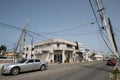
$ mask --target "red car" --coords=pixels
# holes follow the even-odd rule
[[[114,60],[108,60],[107,63],[107,65],[114,66],[116,65],[116,61]]]

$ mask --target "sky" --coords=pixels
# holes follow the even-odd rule
[[[97,24],[94,16],[90,5],[89,0],[0,0],[0,23],[8,24],[22,29],[27,18],[28,20],[28,25],[27,30],[29,30],[38,34],[42,36],[40,36],[36,35],[28,33],[27,32],[26,41],[26,45],[30,44],[31,42],[31,38],[29,35],[33,36],[34,43],[41,42],[39,41],[45,40],[51,38],[62,38],[73,41],[77,41],[81,43],[91,50],[107,52],[108,50],[106,46],[99,33],[99,29]],[[112,24],[115,30],[115,34],[117,37],[117,42],[119,42],[120,40],[119,38],[120,36],[120,11],[120,0],[101,0],[103,1],[103,5],[105,8],[105,14],[106,18],[109,17],[111,18]],[[6,45],[8,49],[8,50],[12,50],[14,47],[14,42],[15,44],[18,40],[20,36],[21,32],[21,30],[8,27],[6,29],[6,26],[0,24],[0,45]],[[91,0],[92,3],[95,10],[96,16],[97,14],[98,19],[100,19],[98,14],[95,2],[95,0]],[[118,46],[120,46],[120,44],[118,43]],[[91,24],[91,23],[95,23],[95,24]]]

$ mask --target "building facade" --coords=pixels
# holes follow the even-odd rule
[[[35,44],[34,48],[35,48],[34,52],[35,50],[35,54],[37,58],[40,58],[52,63],[67,63],[71,62],[69,63],[79,61],[79,55],[76,54],[79,52],[79,49],[76,48],[77,45],[76,42],[63,39],[49,39],[44,41],[43,41],[36,44]]]
[[[24,47],[24,51],[23,58],[36,58],[34,48],[34,44],[33,46],[29,45]]]
[[[91,49],[86,49],[83,55],[83,61],[93,61],[92,55],[93,53],[89,50]]]
[[[93,59],[93,57],[91,57],[92,53],[90,50],[91,49],[86,48],[83,44],[79,43],[76,41],[72,41],[64,39],[47,39],[49,40],[45,40],[37,43],[32,46],[31,45],[27,46],[25,46],[24,51],[23,58],[40,58],[51,63],[71,63],[75,62],[88,61],[92,61]]]

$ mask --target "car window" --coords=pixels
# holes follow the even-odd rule
[[[29,60],[28,63],[33,63],[34,62],[33,58],[32,60]]]
[[[27,61],[27,59],[23,59],[18,62],[19,63],[25,63],[23,62]]]
[[[39,59],[35,59],[35,62],[40,62],[40,60]]]

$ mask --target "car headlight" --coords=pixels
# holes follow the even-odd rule
[[[3,68],[5,69],[11,67],[8,65],[4,65]]]

